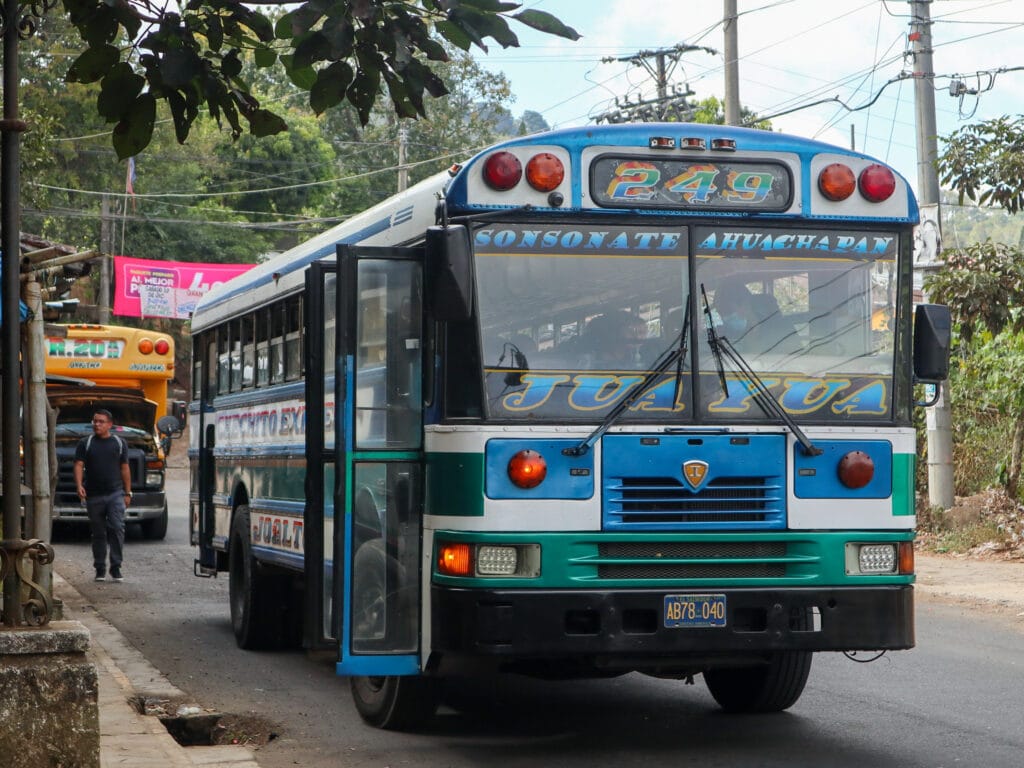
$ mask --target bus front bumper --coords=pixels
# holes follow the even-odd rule
[[[662,660],[781,651],[872,651],[906,649],[914,646],[913,587],[905,584],[859,588],[769,588],[548,591],[474,590],[433,586],[431,651],[462,656],[529,659],[591,657]],[[666,627],[666,596],[684,594],[725,596],[725,626],[707,627]]]

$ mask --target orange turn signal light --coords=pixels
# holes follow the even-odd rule
[[[437,568],[442,575],[455,576],[471,576],[473,571],[472,554],[470,545],[462,543],[443,543],[439,545]]]
[[[559,158],[550,153],[540,153],[529,160],[526,167],[526,178],[531,187],[541,192],[549,192],[554,190],[562,183],[565,173],[563,164]]]
[[[857,187],[857,181],[852,170],[847,166],[840,163],[834,163],[823,168],[819,174],[818,181],[819,190],[828,199],[834,201],[841,201],[850,197]]]
[[[520,488],[529,489],[537,486],[546,478],[546,462],[541,454],[533,450],[526,449],[518,452],[510,460],[508,466],[508,475],[513,484]]]
[[[901,575],[910,575],[914,574],[915,564],[914,545],[913,541],[899,542],[898,553],[898,573]]]
[[[154,349],[154,345],[153,341],[147,338],[142,338],[138,343],[138,351],[142,354],[147,355],[152,353]]]

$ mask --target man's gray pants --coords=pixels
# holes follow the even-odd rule
[[[119,568],[122,563],[125,532],[125,507],[123,490],[114,493],[100,496],[91,495],[86,498],[86,507],[90,522],[94,563],[97,573],[105,574],[108,549],[111,569]]]

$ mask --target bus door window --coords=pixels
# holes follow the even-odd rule
[[[411,285],[412,276],[409,263],[364,261],[359,263],[359,310],[357,326],[356,371],[356,441],[359,448],[419,448],[422,434],[422,395],[420,386],[422,366],[422,316],[419,287]]]
[[[218,363],[219,357],[217,339],[215,333],[208,333],[202,338],[206,348],[206,390],[203,394],[204,397],[211,397],[217,392],[218,380]],[[193,392],[198,396],[201,391],[198,387]],[[197,359],[201,356],[197,355]]]

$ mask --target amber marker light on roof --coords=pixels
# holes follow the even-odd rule
[[[154,345],[153,341],[147,338],[144,338],[138,341],[138,351],[142,354],[146,355],[151,354],[154,350]]]
[[[471,576],[473,571],[471,548],[469,544],[461,543],[447,543],[443,542],[439,544],[437,565],[439,573],[450,576]]]
[[[851,197],[857,186],[856,179],[852,170],[846,165],[839,163],[833,163],[822,169],[818,178],[818,186],[821,193],[831,201],[841,201]]]
[[[540,153],[529,160],[526,167],[526,178],[531,187],[541,192],[550,192],[554,190],[562,183],[565,173],[563,164],[559,158],[549,153]]]

